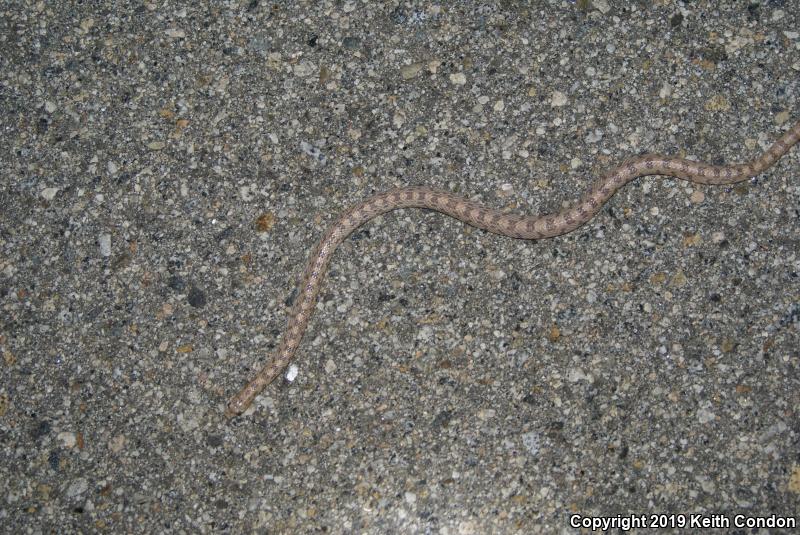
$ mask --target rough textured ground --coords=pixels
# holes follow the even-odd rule
[[[569,531],[569,515],[690,514],[796,515],[800,496],[800,149],[761,176],[738,187],[709,188],[650,177],[625,188],[592,223],[566,237],[531,244],[491,235],[433,213],[407,211],[390,214],[364,227],[342,246],[296,362],[298,377],[271,385],[250,414],[230,422],[221,415],[225,403],[276,346],[302,263],[326,224],[355,200],[394,186],[428,183],[511,211],[546,212],[579,195],[599,172],[636,153],[656,151],[718,162],[742,161],[758,153],[800,116],[800,6],[791,0],[672,2],[457,2],[265,2],[254,0],[181,7],[181,3],[3,2],[0,12],[0,532],[323,532],[516,533]]]

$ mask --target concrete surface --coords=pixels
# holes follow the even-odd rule
[[[224,403],[268,357],[284,327],[286,307],[309,251],[330,221],[356,200],[395,186],[428,183],[510,211],[547,212],[578,196],[600,172],[634,154],[658,151],[720,163],[742,161],[758,154],[800,117],[800,6],[792,1],[530,2],[253,2],[174,2],[4,2],[0,10],[0,352],[0,527],[2,532],[347,533],[571,533],[570,517],[665,514],[733,521],[733,515],[796,515],[800,498],[800,150],[796,149],[765,174],[736,187],[697,187],[673,179],[646,178],[622,190],[592,223],[565,237],[533,244],[490,235],[437,214],[410,210],[387,215],[357,231],[338,251],[317,311],[295,361],[297,377],[271,385],[250,414],[230,422],[222,417]]]

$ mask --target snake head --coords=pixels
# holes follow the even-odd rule
[[[233,397],[229,400],[224,414],[226,418],[233,418],[241,414],[249,408],[259,391],[258,387],[254,384],[250,383]]]
[[[233,400],[231,400],[227,405],[224,414],[225,417],[229,419],[233,418],[241,414],[245,409]]]

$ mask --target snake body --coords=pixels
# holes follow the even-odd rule
[[[313,312],[331,258],[338,245],[358,227],[379,215],[401,208],[422,208],[438,211],[472,226],[497,234],[520,239],[537,240],[569,233],[589,221],[620,188],[639,177],[657,175],[673,177],[701,184],[720,185],[737,183],[760,174],[787,153],[800,139],[800,121],[781,136],[768,150],[750,162],[726,166],[716,166],[694,161],[655,154],[649,154],[628,160],[600,177],[580,200],[562,211],[550,215],[534,216],[507,214],[445,191],[424,187],[403,187],[377,194],[351,207],[330,225],[310,255],[302,279],[300,292],[292,307],[284,335],[275,354],[245,387],[231,398],[227,406],[226,415],[232,417],[245,411],[257,395],[285,369],[294,356]]]

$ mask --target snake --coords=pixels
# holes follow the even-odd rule
[[[601,175],[578,201],[556,213],[536,216],[505,213],[449,192],[424,186],[412,186],[396,188],[372,196],[347,209],[329,226],[310,254],[300,284],[300,291],[289,312],[287,325],[280,343],[273,355],[244,387],[230,399],[224,414],[229,418],[242,414],[253,401],[288,365],[294,357],[311,318],[324,281],[325,274],[335,250],[355,229],[378,216],[397,209],[413,208],[433,210],[494,234],[525,240],[538,240],[570,233],[592,219],[618,190],[637,178],[656,175],[676,178],[698,184],[713,185],[727,185],[737,183],[759,175],[785,155],[800,139],[800,120],[754,160],[743,163],[728,165],[712,165],[697,161],[657,154],[646,154],[630,159]]]

